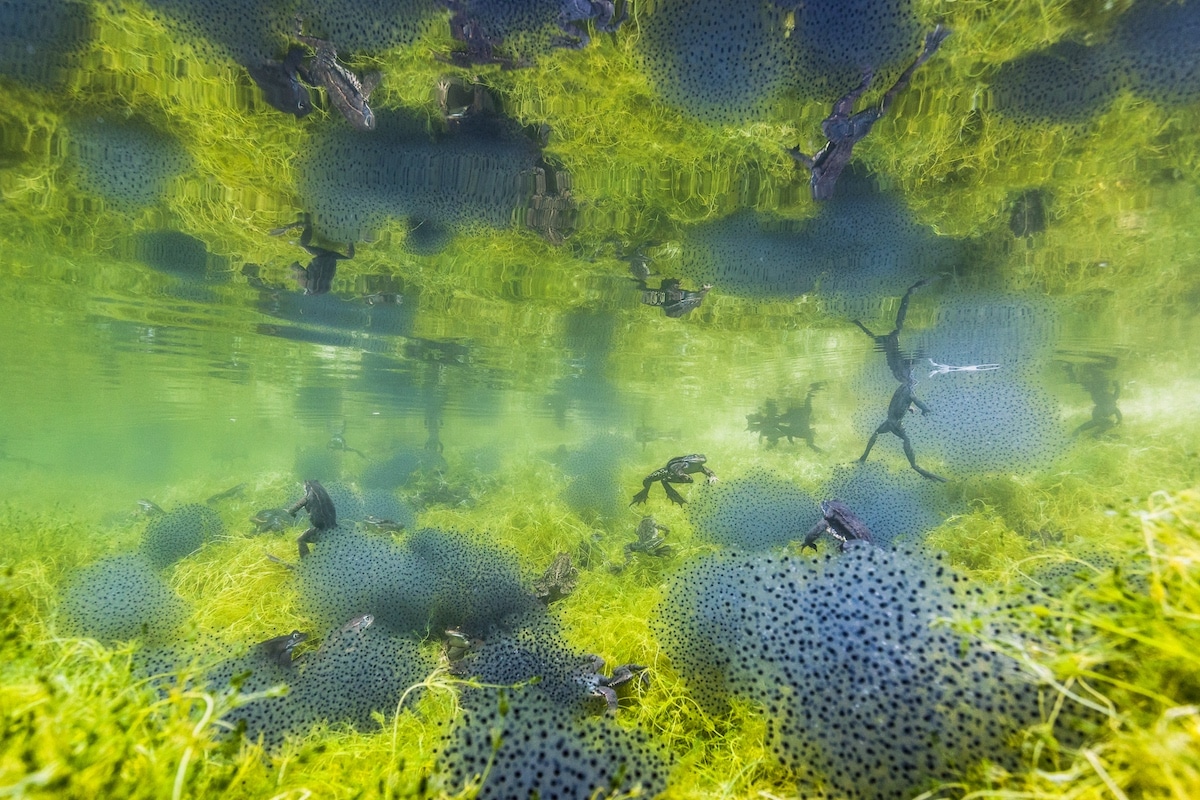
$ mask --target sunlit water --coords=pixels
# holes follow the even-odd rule
[[[429,54],[451,50],[441,11],[414,46],[406,35],[371,48],[355,66],[384,68],[376,132],[356,132],[328,103],[301,120],[269,108],[242,67],[261,44],[215,24],[216,54],[203,47],[205,4],[163,3],[164,14],[64,4],[92,21],[21,49],[53,24],[15,10],[0,51],[2,229],[0,233],[0,483],[8,512],[77,522],[88,553],[116,552],[141,534],[140,498],[176,507],[246,483],[225,516],[231,538],[251,536],[250,511],[298,499],[303,481],[377,483],[384,466],[408,457],[417,477],[387,484],[422,515],[455,514],[461,526],[486,531],[490,520],[471,517],[477,503],[558,504],[567,542],[588,539],[618,554],[644,511],[625,507],[645,476],[675,456],[702,452],[723,484],[766,470],[811,494],[867,491],[853,475],[917,482],[899,436],[881,427],[897,384],[882,344],[911,285],[908,315],[893,344],[913,380],[913,406],[892,420],[903,425],[920,469],[945,479],[931,524],[1067,481],[1089,487],[1089,516],[1197,482],[1200,327],[1196,86],[1164,86],[1118,58],[1127,76],[1088,92],[1041,95],[1038,82],[1001,57],[1117,25],[1119,45],[1132,53],[1143,28],[1057,12],[1048,42],[998,40],[1007,22],[951,20],[956,33],[859,148],[832,201],[811,201],[807,173],[782,152],[798,142],[816,150],[820,123],[842,89],[762,90],[725,106],[719,93],[689,106],[690,81],[638,52],[631,26],[578,52],[546,48],[536,69],[481,68],[482,81],[516,120],[460,129],[437,102],[436,77],[468,74]],[[313,211],[318,242],[355,258],[340,261],[329,293],[305,294],[291,262],[309,263],[297,230],[269,233]],[[639,285],[637,252],[646,257],[649,290],[676,276],[687,290],[713,287],[687,314],[668,316]],[[1060,545],[1071,522],[1043,509],[1005,523]],[[599,112],[585,101],[593,57],[634,87],[597,87]],[[687,523],[655,485],[648,509],[671,516],[676,541],[693,542]],[[900,33],[887,75],[895,77],[917,38]],[[1162,467],[1154,477],[1124,472],[1125,457]],[[880,434],[867,460],[886,472],[854,471],[874,430]],[[568,85],[538,71],[558,59],[569,69]],[[555,552],[521,552],[523,564],[548,564]],[[580,498],[581,484],[595,479],[603,496]],[[708,122],[721,134],[693,145]],[[653,16],[637,31],[661,37]],[[57,46],[73,57],[38,61]],[[435,167],[404,161],[415,151]]]

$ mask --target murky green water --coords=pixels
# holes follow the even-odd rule
[[[583,564],[579,592],[559,607],[573,647],[670,673],[650,611],[674,570],[735,537],[776,536],[769,489],[742,506],[717,492],[773,475],[812,500],[792,539],[813,525],[818,500],[849,491],[893,534],[930,539],[957,564],[996,581],[1022,559],[1073,557],[1127,541],[1127,514],[1153,493],[1195,487],[1200,466],[1196,413],[1200,382],[1200,95],[1186,33],[1197,29],[1197,2],[1170,7],[1088,3],[882,3],[899,22],[864,21],[850,5],[826,21],[832,64],[819,82],[803,6],[751,3],[728,33],[729,51],[691,29],[675,3],[631,3],[632,18],[579,50],[548,45],[562,34],[552,13],[516,51],[521,68],[454,64],[448,13],[414,3],[402,12],[309,4],[232,13],[233,3],[17,3],[0,10],[0,347],[0,471],[11,566],[23,575],[36,564],[39,642],[62,634],[55,600],[72,567],[136,548],[146,524],[138,499],[179,507],[244,482],[241,495],[212,503],[226,526],[220,540],[166,577],[197,608],[191,627],[244,644],[312,621],[290,589],[274,604],[246,598],[258,580],[280,585],[264,553],[295,559],[294,531],[254,538],[251,514],[298,499],[304,479],[380,489],[413,507],[420,525],[484,532],[513,551],[529,582],[562,550]],[[357,131],[314,86],[315,111],[300,119],[270,107],[246,67],[282,57],[292,33],[270,26],[300,10],[358,74],[381,70],[374,131]],[[954,32],[861,143],[829,202],[811,200],[808,173],[785,150],[821,148],[821,120],[860,77],[854,59],[881,59],[866,108],[914,57],[934,18]],[[696,714],[675,715],[653,694],[641,721],[688,765],[670,784],[689,797],[795,788],[777,764],[736,774],[755,746],[736,739],[733,765],[679,744]],[[681,510],[654,484],[646,508],[626,506],[646,475],[685,453],[704,453],[720,484],[676,484],[692,502]],[[675,559],[614,575],[643,512],[669,524]],[[327,293],[307,294],[295,275],[317,255],[299,246],[300,230],[270,233],[310,212],[317,245],[344,254]],[[887,411],[899,381],[881,340],[891,330],[916,404]],[[702,294],[681,314],[664,313],[665,279]],[[409,777],[432,763],[436,748],[424,741],[409,754]],[[252,574],[235,589],[221,558]],[[889,419],[863,467],[857,463],[873,431]],[[447,101],[437,86],[453,79],[465,100]],[[901,326],[896,317],[906,290],[920,281]],[[909,460],[946,483],[918,477]]]

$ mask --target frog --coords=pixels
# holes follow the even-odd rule
[[[322,485],[317,480],[304,480],[305,496],[288,509],[288,513],[293,516],[302,508],[308,511],[311,526],[298,538],[299,555],[302,560],[310,553],[309,543],[313,542],[322,531],[337,528],[336,510],[330,497]]]
[[[624,548],[626,563],[628,563],[634,553],[643,553],[649,556],[658,557],[666,557],[673,551],[669,545],[664,544],[665,538],[663,534],[671,532],[669,528],[658,523],[653,516],[645,516],[639,523],[636,530],[637,540],[626,544]]]
[[[165,515],[166,513],[164,509],[153,501],[146,498],[137,499],[138,513],[144,516],[151,517]]]
[[[574,590],[579,571],[573,566],[570,553],[560,552],[542,576],[533,583],[533,595],[544,604],[548,605],[564,598]]]
[[[687,501],[669,484],[674,483],[695,483],[690,474],[703,471],[709,485],[717,481],[715,473],[704,465],[707,459],[703,454],[690,454],[671,458],[665,466],[647,475],[643,480],[643,489],[634,495],[630,505],[640,504],[647,501],[650,488],[655,482],[660,481],[670,501],[683,506]]]
[[[345,438],[345,420],[342,420],[338,426],[331,433],[330,438],[327,443],[328,449],[355,453],[361,458],[365,459],[366,457],[364,453],[348,445]]]
[[[283,112],[292,114],[299,118],[306,116],[313,110],[308,90],[300,81],[300,75],[303,70],[303,61],[306,56],[305,50],[297,45],[289,49],[282,61],[266,59],[246,68],[254,81],[262,91],[264,98],[269,105]]]
[[[309,634],[294,629],[290,634],[282,635],[260,642],[254,646],[254,650],[262,654],[270,660],[284,668],[291,668],[294,660],[294,649],[309,638]]]
[[[583,49],[591,42],[585,24],[591,20],[598,32],[615,33],[628,17],[628,4],[623,5],[620,15],[617,14],[615,0],[561,0],[558,16],[558,25],[563,35],[554,39],[554,45],[574,49]]]
[[[347,254],[343,255],[335,251],[311,245],[313,230],[311,214],[304,213],[300,220],[271,230],[269,235],[278,236],[298,227],[302,227],[302,234],[298,244],[313,257],[307,267],[301,267],[298,261],[292,264],[293,276],[304,291],[304,295],[320,295],[330,291],[338,261],[352,259],[356,253],[353,241],[349,244]]]
[[[946,482],[946,479],[918,465],[912,443],[902,424],[907,414],[915,407],[921,411],[922,415],[929,413],[928,407],[914,395],[915,379],[911,379],[898,386],[889,402],[887,417],[871,435],[863,453],[858,459],[859,463],[865,463],[880,433],[891,433],[901,439],[905,455],[912,469],[925,478],[939,482]]]
[[[865,522],[859,517],[843,502],[837,499],[833,499],[820,502],[822,517],[805,535],[801,550],[811,547],[816,550],[816,541],[826,532],[839,543],[839,549],[843,551],[848,541],[860,541],[874,545],[874,537]]]
[[[856,325],[874,340],[877,349],[883,350],[890,370],[899,385],[890,399],[886,418],[871,435],[862,456],[857,461],[864,463],[881,433],[892,433],[901,439],[904,452],[912,469],[922,476],[943,483],[946,479],[919,466],[916,461],[915,452],[910,439],[903,427],[904,418],[915,407],[924,415],[930,413],[929,408],[913,394],[917,381],[914,371],[917,356],[905,354],[899,347],[899,336],[904,324],[912,293],[933,279],[923,279],[909,286],[900,303],[893,329],[889,334],[876,335],[859,320],[852,320]]]
[[[1063,360],[1068,379],[1087,391],[1093,404],[1091,418],[1077,427],[1071,435],[1076,436],[1091,430],[1091,437],[1096,438],[1122,423],[1123,415],[1117,404],[1120,394],[1121,384],[1111,375],[1119,362],[1115,356],[1105,354],[1085,353],[1070,353],[1066,355],[1081,355],[1088,360],[1082,365]]]
[[[605,661],[600,656],[590,655],[585,658],[581,667],[573,679],[586,691],[589,697],[601,698],[605,701],[607,713],[614,714],[618,711],[618,698],[617,688],[627,684],[637,678],[642,686],[649,682],[648,667],[632,663],[627,663],[615,667],[609,675],[604,675]]]
[[[658,289],[650,289],[645,280],[637,280],[641,293],[640,302],[646,305],[662,308],[665,315],[670,318],[681,318],[694,309],[700,306],[708,292],[712,289],[712,284],[706,283],[697,290],[686,290],[681,288],[681,281],[674,278],[661,279]]]
[[[513,69],[530,65],[526,59],[512,59],[497,53],[497,49],[503,46],[503,37],[490,32],[487,28],[475,15],[473,0],[442,0],[452,13],[449,23],[451,38],[466,45],[465,49],[452,51],[449,56],[441,59],[462,67],[469,67],[480,64],[498,64],[504,69]]]
[[[802,153],[798,146],[787,150],[794,160],[808,169],[811,175],[810,186],[813,199],[819,202],[833,198],[836,181],[851,159],[854,146],[869,134],[874,124],[886,114],[899,94],[909,83],[914,72],[933,55],[951,31],[939,23],[926,37],[923,50],[916,60],[903,72],[892,87],[887,90],[879,104],[854,114],[853,108],[856,102],[869,88],[875,73],[871,68],[864,70],[860,84],[834,103],[831,113],[821,124],[822,132],[828,141],[822,149],[812,156]]]
[[[370,613],[363,613],[353,617],[341,626],[339,630],[327,636],[318,650],[318,654],[333,652],[351,653],[357,650],[362,641],[365,632],[372,627],[375,621],[375,616]]]
[[[247,484],[243,482],[211,496],[206,499],[205,503],[211,505],[220,502],[224,500],[236,498],[241,496]]]
[[[249,519],[255,526],[255,533],[280,532],[285,530],[295,523],[287,508],[269,508],[258,511]]]
[[[390,533],[399,532],[405,529],[405,524],[386,518],[382,518],[368,513],[361,521],[362,527],[369,531],[380,533]]]
[[[311,86],[319,86],[325,89],[331,103],[356,128],[366,131],[374,130],[376,123],[375,117],[367,102],[372,92],[379,84],[381,73],[376,71],[364,75],[361,81],[354,73],[338,61],[336,49],[331,42],[303,35],[303,20],[297,17],[295,36],[297,40],[313,49],[314,55],[307,69],[299,71],[301,76]]]
[[[452,628],[444,631],[443,646],[446,659],[452,664],[462,660],[467,654],[476,649],[482,644],[482,639],[473,638],[469,636],[459,628]]]
[[[767,449],[775,448],[781,438],[786,438],[790,444],[797,438],[802,438],[812,451],[823,454],[824,450],[815,444],[815,434],[811,427],[812,403],[814,395],[826,386],[824,382],[813,382],[809,387],[803,405],[790,405],[787,411],[781,414],[775,401],[771,400],[766,401],[763,410],[746,416],[747,424],[746,430],[759,433],[759,442],[767,440]]]

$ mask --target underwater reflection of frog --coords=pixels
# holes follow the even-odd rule
[[[828,140],[826,145],[813,156],[804,155],[797,146],[788,151],[791,156],[811,172],[810,185],[814,201],[832,199],[836,181],[851,159],[853,147],[869,134],[874,124],[886,114],[897,96],[908,84],[915,70],[933,55],[951,31],[939,24],[926,37],[923,51],[913,64],[904,71],[893,86],[885,93],[879,105],[853,113],[854,104],[869,87],[874,75],[873,70],[866,69],[862,81],[857,87],[834,103],[831,114],[822,122],[822,133]]]
[[[786,438],[790,444],[797,438],[804,440],[810,449],[818,453],[824,452],[814,441],[815,435],[811,427],[812,405],[813,396],[825,386],[825,382],[813,382],[809,387],[803,404],[790,404],[787,411],[781,414],[778,410],[778,404],[772,400],[766,401],[762,410],[746,416],[747,422],[746,430],[758,433],[760,441],[767,440],[767,449],[773,449],[781,438]]]
[[[1120,383],[1112,375],[1118,363],[1116,356],[1091,353],[1067,353],[1064,355],[1084,357],[1086,361],[1079,363],[1063,360],[1068,379],[1088,392],[1093,404],[1091,418],[1076,428],[1072,435],[1078,435],[1086,431],[1091,431],[1091,437],[1096,438],[1122,423],[1123,417],[1117,403],[1120,393]]]
[[[294,46],[290,48],[282,62],[268,59],[247,67],[252,78],[262,91],[264,98],[269,105],[283,112],[292,114],[299,118],[307,115],[313,110],[308,90],[300,81],[300,74],[303,70],[303,60],[306,54],[303,48]]]
[[[914,471],[929,479],[941,482],[945,479],[919,466],[909,437],[903,426],[904,419],[914,406],[924,414],[930,413],[928,407],[914,396],[916,381],[913,368],[917,357],[904,354],[899,347],[899,335],[902,330],[912,292],[930,281],[926,278],[910,286],[901,300],[893,330],[885,335],[876,335],[856,318],[853,322],[875,341],[877,349],[883,350],[890,370],[900,384],[894,392],[888,406],[886,418],[871,435],[864,451],[857,461],[864,464],[881,433],[892,433],[901,440],[906,457]]]
[[[306,295],[317,295],[329,292],[335,275],[338,261],[352,259],[356,253],[353,241],[349,245],[346,256],[334,251],[311,245],[313,230],[311,214],[305,213],[299,221],[271,230],[269,235],[278,236],[298,227],[303,228],[299,244],[313,257],[307,267],[301,267],[298,262],[294,262],[292,268],[293,276]]]
[[[637,280],[641,293],[640,302],[646,305],[662,308],[665,315],[671,318],[679,318],[700,306],[707,294],[712,289],[712,284],[704,284],[697,290],[682,290],[680,280],[672,278],[661,279],[659,287],[655,289],[650,288],[644,280]]]
[[[375,126],[375,117],[367,102],[372,92],[379,83],[381,73],[375,72],[364,75],[361,81],[353,72],[338,61],[337,51],[331,42],[303,35],[301,19],[297,18],[296,23],[295,38],[313,49],[314,55],[307,68],[299,68],[298,72],[309,85],[324,87],[331,103],[355,127],[361,130],[373,130]]]

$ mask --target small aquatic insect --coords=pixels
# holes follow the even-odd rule
[[[657,482],[661,483],[669,499],[676,504],[683,505],[687,501],[669,484],[674,483],[695,483],[690,474],[703,471],[709,485],[716,482],[717,478],[714,472],[705,466],[706,458],[703,454],[690,454],[670,459],[665,466],[647,475],[643,480],[643,489],[634,495],[630,505],[644,503],[648,498],[650,487]]]
[[[806,534],[801,550],[811,547],[816,550],[816,541],[822,535],[827,533],[839,543],[839,549],[844,549],[848,541],[861,541],[874,545],[874,537],[865,522],[859,517],[842,501],[834,499],[820,502],[822,517]]]
[[[320,532],[337,527],[336,510],[331,498],[321,484],[315,480],[304,481],[305,493],[304,497],[287,510],[293,517],[302,507],[308,511],[311,525],[298,539],[299,553],[300,558],[306,557],[310,551],[308,544],[315,541]]]
[[[811,172],[810,185],[814,201],[832,199],[836,181],[851,159],[853,147],[869,134],[874,124],[886,114],[897,96],[908,84],[915,70],[933,55],[951,31],[939,24],[926,37],[923,51],[913,64],[908,67],[884,96],[879,105],[854,113],[854,104],[869,87],[874,75],[873,70],[865,70],[861,84],[835,102],[831,113],[822,123],[822,132],[827,139],[827,144],[813,156],[804,155],[797,146],[787,152]]]
[[[296,18],[296,39],[314,49],[314,56],[307,69],[299,73],[310,85],[324,87],[331,102],[353,126],[362,130],[373,130],[375,126],[375,117],[367,102],[371,93],[379,83],[381,73],[373,72],[365,75],[361,81],[355,74],[337,60],[337,51],[331,42],[303,35],[302,19]]]

